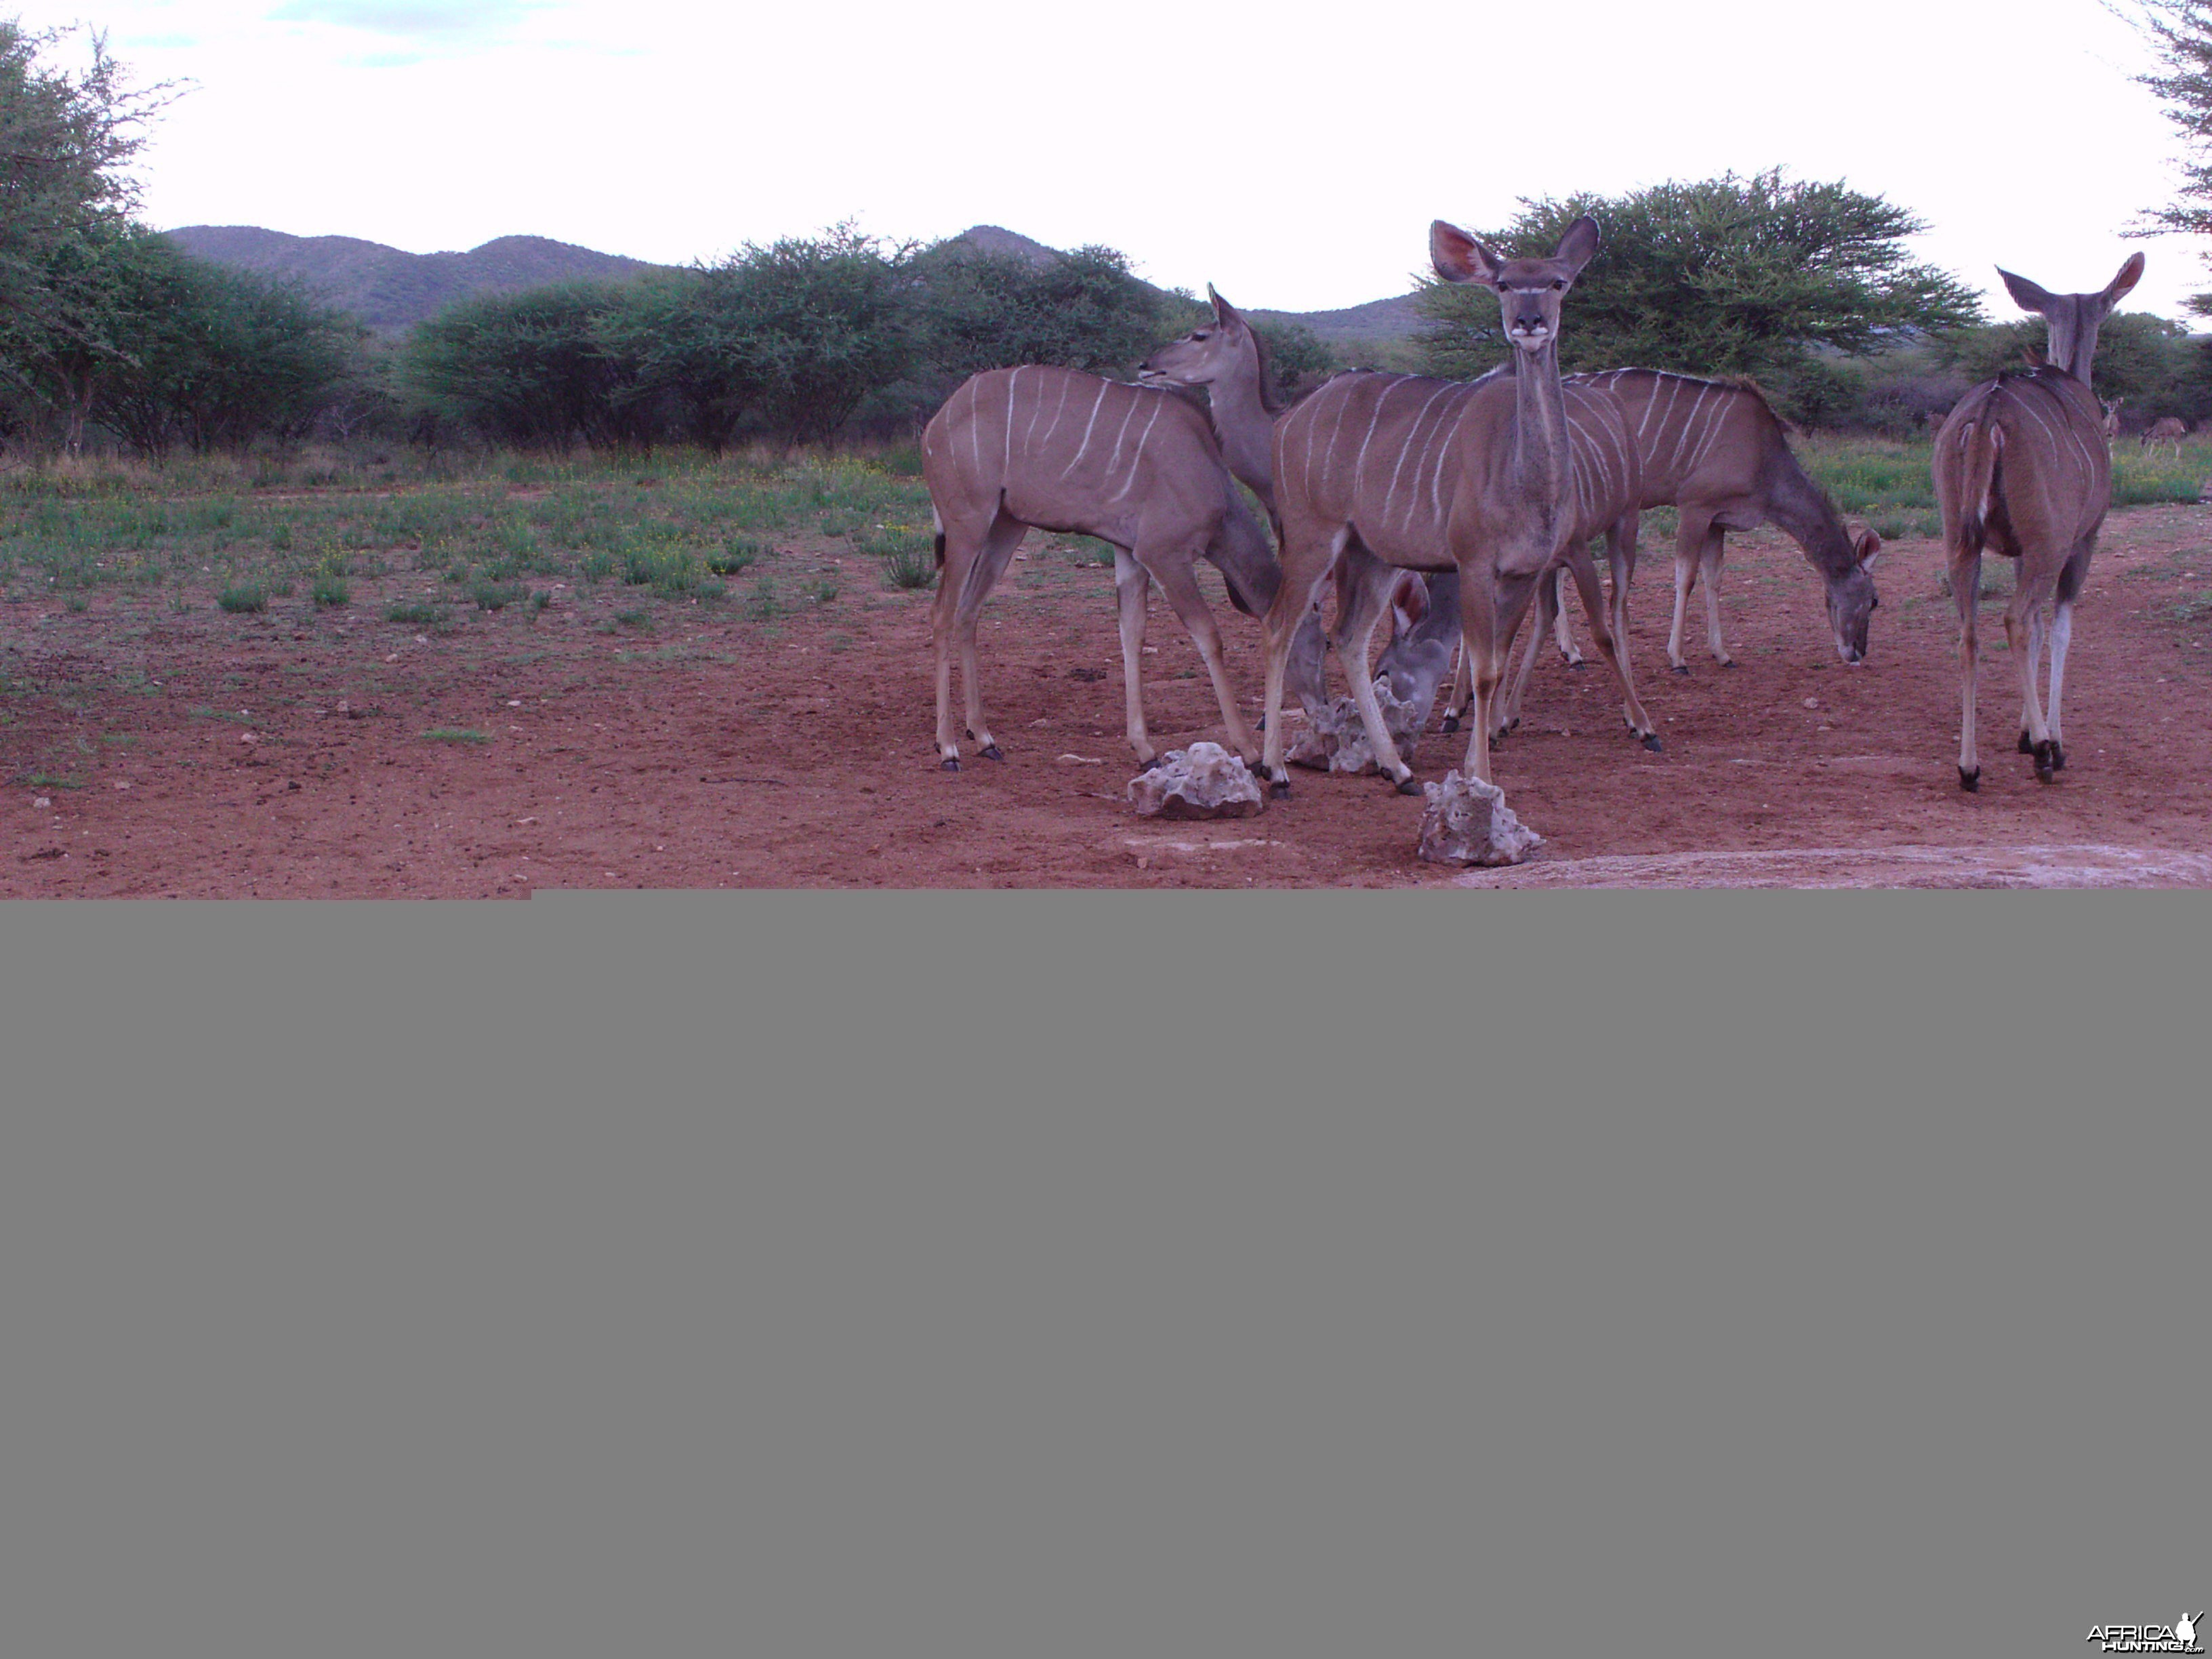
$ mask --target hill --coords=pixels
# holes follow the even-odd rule
[[[371,241],[341,236],[301,237],[254,227],[187,226],[167,232],[170,240],[194,258],[301,280],[326,300],[380,330],[394,331],[425,319],[457,301],[485,292],[513,292],[570,280],[626,280],[665,268],[536,236],[502,237],[466,252],[415,254]],[[1254,309],[1259,319],[1303,324],[1340,351],[1391,344],[1411,338],[1422,319],[1412,295],[1406,295],[1340,309],[1307,313]],[[948,240],[1043,266],[1061,256],[1053,248],[998,225],[976,225]]]
[[[660,269],[644,262],[534,236],[502,237],[467,251],[414,254],[374,242],[342,236],[300,237],[254,227],[188,226],[167,232],[169,240],[191,255],[210,262],[301,279],[325,299],[381,331],[404,328],[427,319],[453,301],[484,292],[513,292],[577,279],[625,280]]]

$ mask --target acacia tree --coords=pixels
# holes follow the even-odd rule
[[[1785,408],[1828,395],[1819,352],[1862,353],[1904,331],[1948,331],[1980,320],[1980,302],[1956,277],[1911,259],[1904,240],[1925,227],[1909,210],[1837,182],[1790,181],[1775,168],[1742,178],[1732,173],[1695,183],[1669,182],[1610,198],[1590,194],[1527,201],[1512,223],[1484,237],[1510,256],[1547,254],[1576,218],[1589,213],[1604,228],[1604,245],[1577,283],[1560,349],[1571,371],[1632,365],[1703,374],[1740,374],[1761,380]],[[1420,301],[1432,320],[1417,347],[1427,372],[1463,376],[1492,368],[1505,353],[1494,295],[1425,278]]]
[[[2143,213],[2140,228],[2212,236],[2212,0],[2140,0],[2133,20],[2145,35],[2160,66],[2136,78],[2160,97],[2166,117],[2182,134],[2181,179],[2172,202]],[[2200,294],[2188,301],[2190,308],[2201,314],[2212,314],[2212,294]]]
[[[132,89],[98,32],[76,29],[27,31],[13,19],[0,20],[0,374],[17,395],[60,413],[71,447],[81,440],[92,388],[116,349],[103,308],[112,296],[112,256],[125,246],[137,187],[125,170],[143,143],[143,125],[170,95],[167,86]],[[44,61],[66,40],[82,33],[89,46],[86,67],[76,73]]]

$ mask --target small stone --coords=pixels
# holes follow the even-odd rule
[[[118,791],[128,791],[132,787],[129,781],[118,781],[114,783],[114,788]]]
[[[1126,793],[1139,815],[1180,818],[1242,817],[1264,811],[1265,799],[1258,782],[1242,758],[1217,744],[1200,741],[1186,750],[1170,751],[1158,765],[1131,781]]]
[[[1425,861],[1493,866],[1518,864],[1543,842],[1543,837],[1522,824],[1505,805],[1502,790],[1493,784],[1464,777],[1455,769],[1440,782],[1423,786],[1428,804],[1423,817],[1418,854]]]
[[[240,744],[253,745],[258,744],[261,739],[257,733],[247,732],[240,734],[239,739]]]
[[[34,808],[52,808],[52,799],[48,797],[41,796],[34,798],[33,803]]]
[[[1815,697],[1808,696],[1803,699],[1802,705],[1806,709],[1816,709],[1819,706],[1819,700]]]

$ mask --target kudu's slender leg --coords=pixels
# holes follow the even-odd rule
[[[1674,606],[1668,646],[1668,662],[1674,672],[1686,674],[1689,671],[1683,656],[1683,637],[1688,598],[1696,580],[1706,539],[1712,533],[1711,514],[1684,511],[1678,528],[1674,570]]]
[[[1563,587],[1570,574],[1563,567],[1555,580],[1539,580],[1536,590],[1536,612],[1528,640],[1492,732],[1492,744],[1502,744],[1508,733],[1520,724],[1522,697],[1541,651],[1545,635],[1569,638],[1564,606]],[[1579,654],[1570,661],[1570,666],[1580,665]]]
[[[1581,668],[1584,660],[1575,643],[1567,617],[1566,598],[1571,573],[1564,568],[1558,572],[1542,608],[1549,615],[1542,626],[1553,632],[1557,648],[1570,669]],[[1518,720],[1519,696],[1517,686],[1511,703],[1514,717]],[[1532,635],[1532,646],[1538,635]],[[1521,678],[1525,682],[1525,670]]]
[[[1717,581],[1724,549],[1725,532],[1717,527],[1710,530],[1700,554],[1700,574],[1704,582],[1704,596],[1707,617],[1710,649],[1717,664],[1723,668],[1735,666],[1723,636]]]
[[[1374,630],[1389,608],[1387,601],[1374,603],[1375,593],[1387,595],[1388,588],[1362,584],[1354,591],[1348,616],[1339,615],[1335,645],[1340,663],[1352,684],[1352,693],[1372,749],[1379,772],[1403,794],[1419,793],[1410,767],[1404,763],[1388,729],[1375,692],[1371,649]]]
[[[1459,730],[1472,697],[1471,659],[1463,635],[1455,648],[1454,672],[1442,727],[1445,732],[1455,732]]]
[[[1624,718],[1632,733],[1650,750],[1658,752],[1662,745],[1634,690],[1625,639],[1615,634],[1595,568],[1585,546],[1578,546],[1571,556],[1568,567],[1580,592],[1597,647],[1613,672],[1623,698]]]
[[[2023,698],[2024,738],[2039,780],[2046,783],[2053,781],[2054,770],[2051,735],[2041,708],[2037,680],[2045,632],[2042,609],[2044,584],[2022,581],[2007,607],[2003,618],[2008,648],[2019,662]],[[2026,576],[2026,562],[2022,561],[2021,577]]]
[[[1231,744],[1249,765],[1261,753],[1237,706],[1226,672],[1218,629],[1196,580],[1190,556],[1155,556],[1144,561],[1186,627],[1207,669]]]
[[[984,758],[1002,762],[1004,756],[989,732],[982,714],[975,640],[978,619],[982,605],[1027,532],[1028,526],[1001,511],[993,520],[958,595],[955,623],[960,652],[969,736],[978,744],[978,753]],[[956,751],[947,753],[947,758],[957,758]]]
[[[1960,787],[1969,792],[1978,790],[1980,774],[1975,741],[1977,629],[1981,552],[1954,550],[1948,553],[1948,574],[1960,626],[1959,659],[1961,680],[1960,745],[1958,765]]]
[[[935,659],[936,744],[943,770],[960,770],[957,731],[954,721],[952,696],[952,665],[962,599],[970,574],[981,555],[990,526],[952,521],[943,526],[945,556],[932,608],[932,629]]]
[[[2069,645],[2074,603],[2085,579],[2094,543],[2084,542],[2074,550],[2059,575],[2050,634],[2051,665],[2048,716],[2054,770],[2065,769],[2061,707],[2066,658]]]
[[[1529,577],[1504,578],[1463,568],[1461,592],[1463,635],[1467,641],[1473,678],[1472,732],[1465,763],[1465,775],[1491,782],[1489,742],[1497,696],[1513,635],[1533,599],[1534,582]]]
[[[1151,575],[1129,553],[1117,548],[1115,554],[1115,581],[1124,672],[1126,730],[1127,739],[1141,764],[1150,768],[1157,754],[1149,741],[1143,702],[1141,659],[1146,634]]]

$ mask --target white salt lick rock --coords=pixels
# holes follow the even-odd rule
[[[1440,782],[1423,786],[1428,804],[1423,817],[1418,856],[1425,861],[1493,866],[1518,864],[1543,842],[1541,836],[1521,823],[1506,805],[1502,790],[1492,784],[1465,777],[1454,769]]]
[[[1258,781],[1242,758],[1218,744],[1199,741],[1185,750],[1170,751],[1159,763],[1129,782],[1127,793],[1139,815],[1185,819],[1247,817],[1264,811],[1264,795]]]

